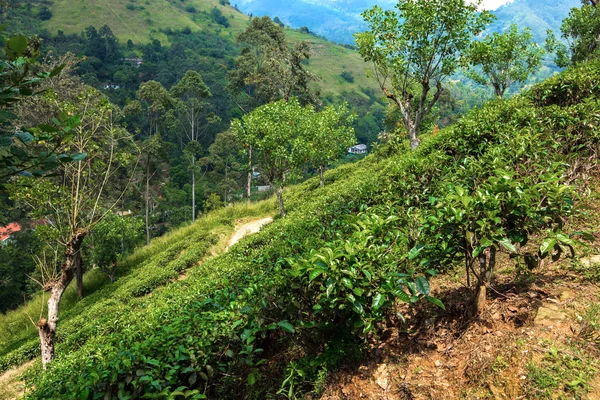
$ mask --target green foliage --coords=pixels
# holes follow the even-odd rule
[[[521,34],[518,30],[517,25],[513,24],[507,31],[501,34],[496,33],[486,36],[483,40],[474,42],[471,47],[470,54],[472,64],[479,67],[479,70],[472,70],[466,75],[478,83],[493,86],[497,97],[503,97],[505,91],[514,84],[524,82],[539,69],[544,51],[533,41],[533,37],[529,28],[525,28]]]
[[[354,227],[355,232],[348,237],[328,243],[326,247],[316,250],[311,250],[306,258],[287,260],[291,265],[289,285],[284,288],[290,298],[288,312],[293,315],[301,315],[300,327],[304,329],[315,327],[321,329],[354,332],[366,334],[372,331],[378,323],[384,320],[386,310],[397,300],[411,304],[416,303],[419,299],[424,298],[441,305],[440,301],[430,296],[430,289],[426,278],[416,275],[415,271],[400,267],[404,255],[402,246],[398,246],[397,242],[401,240],[402,230],[397,226],[399,218],[395,216],[383,218],[372,211],[366,211],[345,222]],[[292,311],[292,304],[299,309]]]
[[[594,159],[600,143],[596,128],[600,105],[594,95],[585,95],[576,103],[543,105],[533,99],[537,89],[505,101],[495,101],[473,112],[453,126],[425,139],[415,152],[404,146],[386,148],[392,157],[370,156],[355,165],[344,165],[327,174],[328,185],[320,189],[318,179],[311,179],[287,191],[288,214],[232,247],[227,254],[196,264],[208,243],[217,238],[213,228],[231,229],[231,224],[245,214],[236,205],[208,214],[202,222],[154,242],[125,260],[116,284],[103,287],[94,298],[85,299],[88,309],[70,308],[62,321],[64,334],[58,344],[73,351],[59,357],[47,374],[32,376],[32,398],[90,398],[94,396],[168,397],[174,393],[208,398],[268,398],[283,394],[292,397],[311,391],[340,360],[328,359],[341,342],[350,348],[345,354],[357,354],[368,330],[377,335],[378,324],[396,299],[424,298],[439,306],[428,284],[431,266],[444,267],[462,261],[459,239],[471,231],[477,235],[473,244],[480,248],[493,246],[513,254],[526,235],[537,253],[540,244],[531,240],[533,233],[554,228],[543,248],[545,255],[562,244],[569,253],[569,239],[556,217],[565,217],[577,208],[572,185],[582,183],[574,166]],[[30,356],[31,336],[12,333],[14,340],[0,341],[0,366]],[[268,133],[276,130],[273,125],[285,126],[272,110],[293,116],[304,109],[295,103],[280,103],[260,109],[256,126]],[[581,66],[562,73],[545,88],[559,93],[562,80],[570,88],[577,76],[599,75],[594,67],[583,74]],[[259,213],[272,212],[273,203],[265,203]],[[277,363],[274,354],[286,354],[285,362]],[[180,268],[186,268],[186,279],[178,280]],[[419,263],[425,258],[432,260],[429,267]],[[434,221],[439,210],[444,221]],[[437,224],[440,230],[428,229],[429,224]]]
[[[350,83],[353,83],[355,78],[352,72],[346,71],[342,71],[342,72],[340,75],[344,80]]]
[[[309,42],[300,42],[291,49],[289,48],[283,28],[274,22],[268,17],[252,18],[247,29],[238,36],[237,41],[243,46],[240,55],[236,60],[236,68],[230,72],[229,77],[228,90],[240,100],[242,110],[248,112],[261,105],[283,99],[287,100],[294,96],[298,98],[303,104],[310,103],[316,103],[316,98],[309,87],[309,83],[316,78],[306,70],[304,63],[310,59],[311,54]]]
[[[399,109],[413,149],[419,145],[418,133],[423,121],[441,95],[443,81],[453,74],[468,58],[467,51],[472,41],[493,18],[487,11],[477,12],[477,8],[481,1],[473,4],[460,0],[445,1],[441,0],[428,1],[406,0],[399,0],[395,10],[384,11],[381,7],[376,6],[362,13],[369,30],[355,35],[359,52],[365,61],[372,62],[381,87],[384,93]],[[436,87],[436,92],[430,97],[431,86]]]
[[[44,80],[56,76],[61,72],[63,67],[58,67],[49,72],[44,72],[32,75],[31,68],[35,58],[39,55],[39,38],[28,39],[24,36],[13,36],[7,41],[5,52],[8,59],[0,59],[0,184],[4,183],[6,179],[14,175],[35,176],[39,177],[56,168],[63,162],[69,162],[76,158],[85,157],[84,153],[71,156],[64,154],[57,154],[58,147],[62,141],[68,141],[72,136],[72,131],[79,123],[79,117],[62,113],[53,120],[53,124],[41,124],[35,127],[27,129],[21,128],[15,131],[16,118],[15,109],[18,104],[34,95],[34,91]],[[39,143],[48,143],[52,144],[44,151],[33,151],[34,146]]]
[[[553,33],[549,31],[546,43],[547,49],[556,53],[556,62],[561,68],[587,60],[597,58],[598,54],[598,36],[600,32],[600,20],[599,15],[600,11],[595,2],[588,0],[581,0],[582,6],[571,9],[569,15],[563,22],[561,28],[562,38],[568,42],[568,46],[557,40]]]
[[[126,257],[131,254],[142,241],[142,233],[143,223],[142,219],[132,215],[126,216],[112,215],[108,215],[94,227],[94,229],[88,240],[88,248],[83,251],[89,254],[89,262],[108,274],[113,280],[117,264]]]

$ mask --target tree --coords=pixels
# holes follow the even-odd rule
[[[236,136],[232,131],[227,131],[217,135],[215,141],[209,148],[209,155],[199,160],[207,174],[208,181],[216,183],[216,190],[221,194],[224,201],[228,203],[231,199],[232,193],[240,188],[242,177],[242,166],[240,162],[240,146]]]
[[[415,149],[420,143],[418,136],[422,121],[436,103],[443,91],[443,81],[455,72],[465,60],[467,50],[474,37],[480,33],[491,20],[492,15],[488,11],[477,12],[480,2],[468,3],[463,0],[399,0],[395,10],[385,11],[377,5],[361,14],[370,30],[355,35],[359,52],[364,59],[373,63],[375,75],[383,92],[400,110],[405,128],[410,140],[411,147]],[[436,91],[431,95],[432,84]]]
[[[6,59],[0,59],[0,186],[5,183],[7,179],[16,175],[42,176],[59,166],[60,162],[70,161],[70,157],[63,154],[57,154],[59,144],[67,139],[69,131],[77,125],[79,119],[75,116],[69,117],[62,115],[52,121],[46,121],[31,128],[25,128],[14,111],[26,100],[34,97],[34,90],[39,90],[41,85],[48,80],[59,75],[63,69],[65,65],[58,65],[48,71],[43,71],[35,75],[31,74],[31,68],[35,59],[39,54],[40,42],[38,38],[29,39],[24,36],[13,36],[6,43]],[[36,143],[47,143],[54,146],[42,152],[36,150]]]
[[[569,15],[563,22],[561,28],[562,37],[568,42],[568,47],[563,43],[557,40],[553,32],[549,31],[546,43],[546,49],[550,52],[555,52],[557,56],[556,61],[558,66],[563,67],[593,58],[597,57],[598,53],[600,38],[600,8],[597,0],[581,0],[582,6],[571,9]]]
[[[236,99],[237,103],[244,112],[248,112],[261,105],[281,99],[289,99],[293,96],[297,97],[302,104],[313,103],[318,101],[307,85],[316,78],[305,69],[303,63],[310,58],[310,45],[306,42],[301,42],[290,50],[288,46],[283,28],[266,16],[261,18],[253,18],[247,29],[238,36],[238,41],[243,47],[240,55],[235,62],[236,66],[229,76],[228,90]]]
[[[114,282],[117,269],[117,263],[133,252],[135,248],[142,240],[142,230],[143,222],[141,218],[130,215],[124,215],[108,214],[105,218],[96,224],[92,233],[89,237],[89,247],[86,249],[89,253],[90,262],[108,275],[109,279]]]
[[[49,222],[48,228],[57,239],[57,244],[64,249],[64,260],[61,265],[47,269],[43,284],[43,290],[49,293],[47,318],[41,318],[37,324],[41,345],[43,365],[45,369],[53,358],[60,303],[63,294],[73,279],[77,280],[78,294],[82,295],[83,260],[81,251],[84,240],[97,224],[110,214],[131,180],[123,176],[124,168],[134,157],[135,149],[131,147],[132,141],[128,132],[115,124],[118,111],[101,93],[80,83],[68,93],[68,97],[61,97],[62,93],[50,92],[42,101],[52,105],[54,113],[46,117],[51,118],[58,114],[81,115],[81,124],[71,132],[72,138],[61,150],[76,152],[71,163],[63,164],[54,177],[41,180],[26,178],[11,185],[13,198],[28,206],[32,218],[46,218]]]
[[[305,127],[308,133],[307,138],[309,149],[309,159],[311,164],[319,171],[320,181],[320,186],[324,187],[324,174],[328,165],[337,160],[346,152],[349,147],[356,143],[356,138],[354,134],[354,130],[351,126],[354,120],[354,115],[350,114],[346,104],[342,104],[338,109],[332,106],[325,107],[322,111],[313,113],[312,118],[308,119],[309,126]]]
[[[308,144],[306,140],[306,134],[307,120],[313,111],[310,106],[302,107],[297,99],[293,98],[288,101],[282,100],[264,105],[256,109],[239,120],[233,120],[232,128],[241,143],[248,143],[253,148],[253,158],[259,169],[276,193],[281,217],[286,215],[283,198],[283,192],[286,176],[305,163],[307,158]]]
[[[192,185],[192,221],[195,221],[196,215],[196,201],[195,197],[197,168],[196,164],[203,151],[202,146],[200,142],[202,134],[205,133],[209,124],[221,122],[216,115],[207,113],[207,109],[210,104],[203,99],[211,98],[212,94],[199,73],[195,71],[187,71],[183,78],[175,85],[171,88],[170,93],[173,99],[174,108],[170,113],[169,118],[172,124],[183,133],[180,137],[180,141],[185,147],[185,155],[190,164],[189,169],[190,169]]]
[[[151,182],[161,171],[165,162],[168,158],[168,145],[164,142],[159,134],[155,134],[144,141],[141,146],[143,172],[144,176],[144,200],[145,222],[146,244],[150,243],[151,236],[150,229],[150,218],[151,208],[150,204],[152,196],[151,191]]]
[[[243,112],[247,113],[262,105],[282,99],[287,100],[294,96],[298,98],[302,104],[317,103],[318,93],[312,93],[308,84],[316,79],[310,72],[305,69],[303,64],[310,59],[310,45],[306,42],[299,43],[290,51],[283,28],[266,16],[261,18],[252,18],[249,27],[237,37],[238,43],[243,45],[240,56],[235,61],[236,67],[229,75],[228,91],[232,94],[236,103]],[[241,142],[248,154],[247,187],[247,197],[249,202],[251,191],[253,149],[249,144]]]
[[[168,91],[164,88],[162,84],[156,81],[149,81],[140,85],[140,87],[136,94],[138,98],[142,103],[135,103],[135,101],[128,105],[129,110],[124,110],[126,111],[133,112],[138,110],[145,109],[147,113],[149,126],[146,137],[149,137],[159,132],[159,125],[166,113],[172,105],[172,99]]]
[[[470,52],[472,64],[480,68],[469,71],[468,76],[482,85],[492,85],[498,98],[502,98],[507,88],[516,83],[523,83],[534,73],[539,69],[544,51],[533,39],[530,29],[526,27],[521,33],[514,23],[505,33],[496,33],[486,36],[483,40],[473,42]]]

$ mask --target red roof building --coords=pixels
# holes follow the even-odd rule
[[[0,227],[0,242],[3,242],[7,240],[13,233],[21,231],[22,229],[21,225],[15,222],[14,222],[4,227]]]

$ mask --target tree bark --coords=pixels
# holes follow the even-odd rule
[[[150,178],[150,174],[149,159],[147,165],[146,177],[145,200],[145,222],[146,238],[146,242],[148,246],[150,242],[150,238],[149,215],[149,202],[150,194],[149,196]]]
[[[420,145],[420,139],[418,138],[417,129],[418,129],[414,123],[410,124],[409,131],[409,137],[411,149],[414,150]]]
[[[196,216],[196,207],[195,188],[196,184],[195,177],[195,160],[193,160],[192,165],[192,222],[195,222]]]
[[[247,193],[247,201],[250,202],[251,196],[252,173],[252,148],[250,145],[248,154],[249,154],[248,168],[247,185],[247,189],[246,187]]]
[[[322,164],[319,168],[320,182],[320,186],[321,188],[325,186],[325,180],[324,176],[325,170],[326,167],[323,165]]]
[[[48,302],[48,310],[47,319],[42,318],[38,321],[37,326],[40,339],[42,360],[43,367],[45,370],[54,357],[55,351],[55,341],[57,324],[59,319],[59,307],[60,301],[66,289],[74,277],[77,260],[79,256],[83,240],[87,234],[87,231],[77,231],[72,236],[68,243],[65,252],[65,261],[62,266],[59,278],[55,281],[50,282],[43,289],[51,293]]]
[[[81,251],[77,251],[74,262],[74,269],[76,280],[77,290],[77,294],[80,300],[84,297],[83,286],[83,263],[81,253]]]
[[[279,208],[281,217],[285,217],[286,213],[284,205],[283,196],[283,186],[279,186],[275,188],[275,190],[276,194]],[[272,188],[275,185],[271,184]]]
[[[492,246],[489,250],[489,259],[483,251],[479,256],[480,268],[478,283],[475,300],[474,309],[475,315],[481,314],[485,308],[487,297],[487,286],[490,284],[496,260],[496,248]]]
[[[496,97],[499,98],[503,98],[503,97],[505,90],[504,88],[498,85],[494,85],[495,93]]]

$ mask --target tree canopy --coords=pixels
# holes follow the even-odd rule
[[[487,36],[482,40],[473,43],[470,52],[472,64],[479,68],[469,71],[468,76],[480,84],[493,86],[496,96],[501,98],[509,87],[516,83],[524,83],[540,66],[544,50],[535,43],[530,28],[525,28],[521,33],[514,23],[505,33],[494,33]]]
[[[383,10],[379,5],[365,11],[362,15],[368,27],[367,31],[355,35],[359,52],[365,60],[373,63],[374,72],[384,93],[400,110],[406,131],[413,149],[419,145],[418,133],[424,118],[429,113],[442,94],[444,80],[454,73],[466,60],[468,49],[472,41],[493,18],[488,11],[477,12],[480,1],[472,3],[463,0],[399,0],[394,10]],[[431,93],[433,87],[435,92]]]

